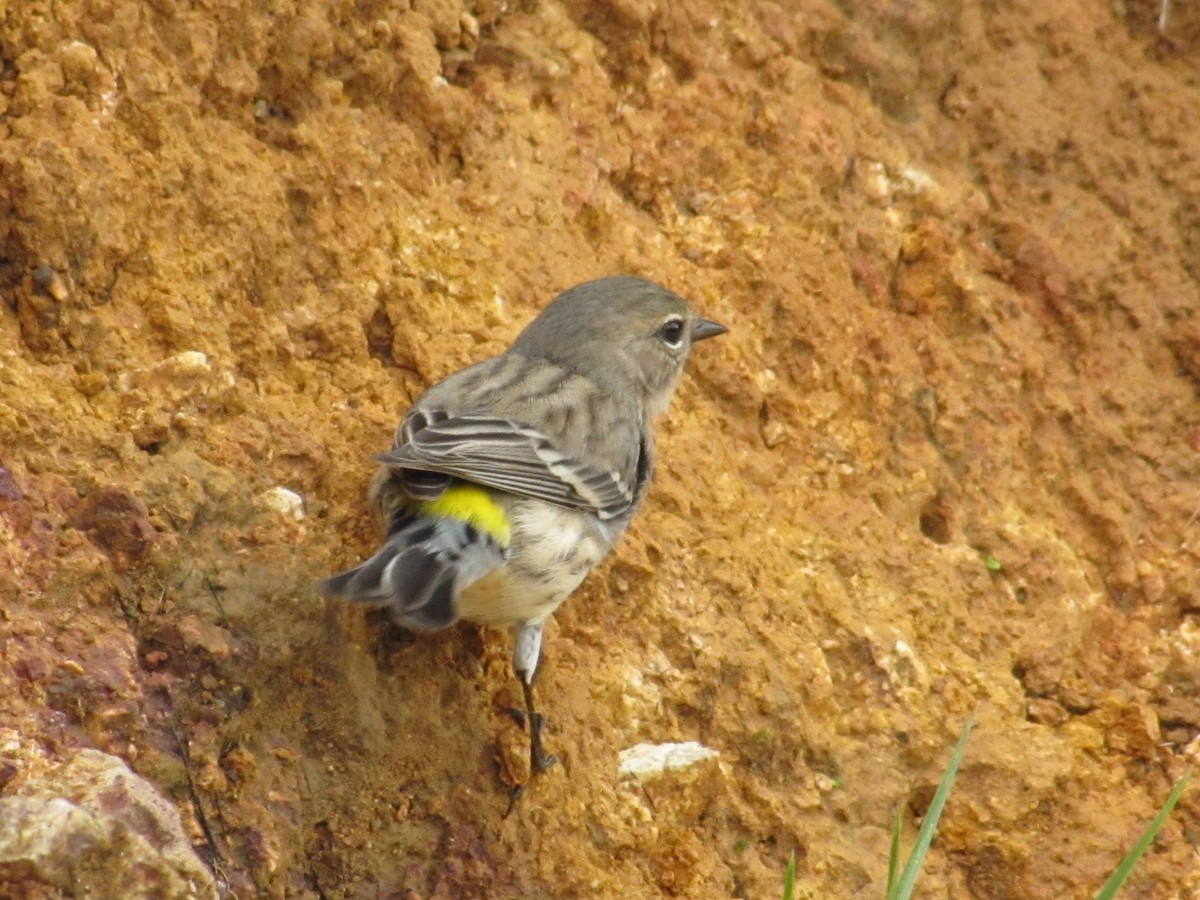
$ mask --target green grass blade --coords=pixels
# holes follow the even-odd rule
[[[796,867],[795,856],[794,850],[790,855],[785,872],[785,877],[783,893],[783,900],[793,900],[794,894]]]
[[[1180,778],[1156,816],[1127,855],[1113,872],[1096,896],[1096,900],[1112,900],[1140,859],[1148,849],[1181,796],[1191,777],[1190,772]]]
[[[968,737],[974,725],[974,717],[972,714],[965,724],[940,783],[920,828],[913,848],[894,891],[888,895],[888,900],[907,900],[912,894],[922,863],[930,845],[938,822],[964,754]]]
[[[902,822],[900,808],[894,814],[889,854],[886,892],[885,896],[890,900],[894,897],[899,860]]]

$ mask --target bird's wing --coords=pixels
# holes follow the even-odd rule
[[[637,461],[628,475],[614,469],[601,469],[561,451],[549,437],[534,428],[515,421],[482,414],[445,415],[436,410],[425,409],[405,417],[394,449],[373,459],[399,470],[438,473],[560,506],[591,511],[605,521],[621,514],[635,501]]]

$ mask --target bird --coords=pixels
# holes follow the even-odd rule
[[[535,708],[533,685],[539,663],[545,622],[613,547],[641,505],[651,481],[655,450],[652,421],[667,410],[693,344],[726,333],[727,327],[699,316],[684,299],[649,279],[622,274],[584,282],[560,293],[522,330],[506,351],[453,373],[429,388],[403,415],[390,449],[373,457],[379,465],[367,497],[384,533],[378,550],[365,561],[322,582],[326,595],[383,606],[394,623],[417,632],[442,630],[460,620],[515,629],[511,667],[522,689],[529,735],[531,777],[557,761],[542,745],[544,718]],[[525,786],[519,784],[510,796],[509,813]]]

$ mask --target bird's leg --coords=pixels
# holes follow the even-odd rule
[[[535,710],[532,683],[538,667],[542,634],[542,623],[525,622],[521,625],[516,636],[513,657],[513,670],[521,685],[525,704],[525,714],[530,729],[530,777],[553,766],[558,759],[552,754],[545,753],[541,737],[545,721],[543,716]],[[514,786],[505,816],[509,815],[524,792],[526,784]]]
[[[556,756],[545,752],[542,742],[542,731],[545,723],[544,716],[534,710],[532,690],[532,684],[522,682],[527,713],[530,723],[530,755],[531,773],[537,773],[548,769],[558,761]]]
[[[516,636],[513,658],[513,669],[522,687],[526,715],[529,721],[531,753],[530,757],[531,773],[537,773],[549,768],[556,762],[556,757],[545,752],[542,744],[541,735],[544,724],[544,717],[536,712],[533,694],[533,681],[539,664],[543,627],[541,622],[535,623],[522,623]]]

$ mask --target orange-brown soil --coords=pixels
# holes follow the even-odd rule
[[[665,0],[232,1],[0,0],[0,785],[0,799],[89,746],[121,757],[179,807],[192,841],[231,897],[360,898],[774,897],[795,850],[800,897],[881,897],[893,810],[911,840],[960,729],[973,710],[979,720],[920,885],[922,898],[1090,898],[1200,750],[1200,7],[1138,0],[1007,4]],[[631,533],[550,626],[539,685],[559,763],[505,820],[506,783],[523,777],[507,636],[466,625],[423,640],[399,640],[363,611],[324,602],[314,585],[373,548],[364,496],[372,465],[405,405],[431,381],[503,347],[558,289],[607,272],[637,272],[665,283],[731,332],[699,347],[660,434],[657,480]],[[1200,791],[1193,786],[1137,871],[1126,898],[1200,898]],[[619,752],[635,744],[693,740],[719,752],[719,764],[641,784],[617,777]],[[42,897],[59,890],[9,879],[0,893]],[[303,498],[302,519],[279,507],[277,487]]]

